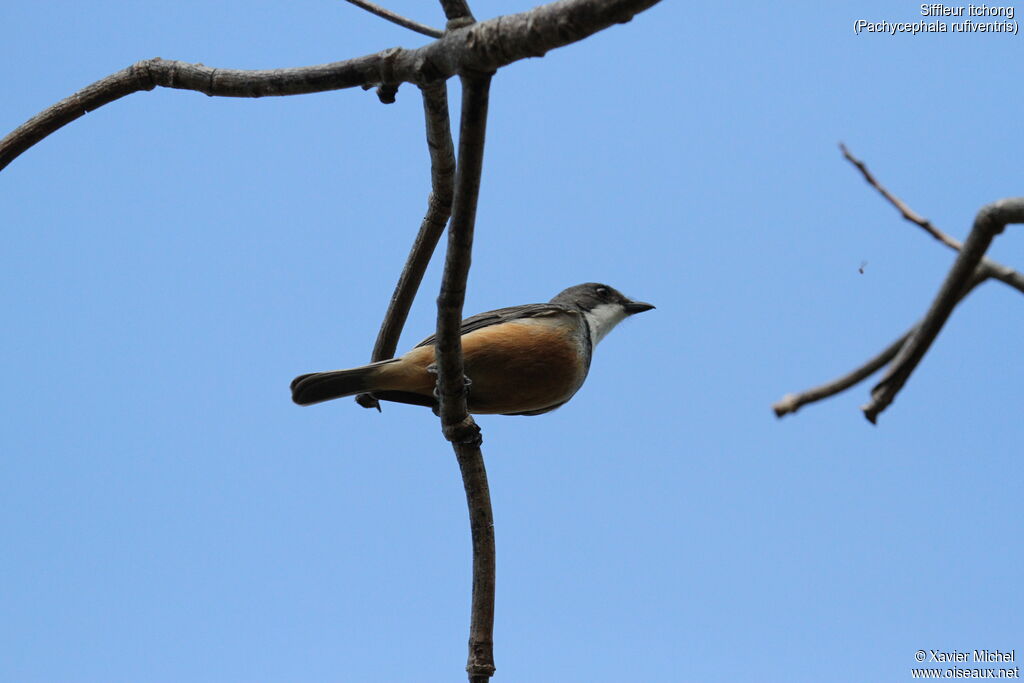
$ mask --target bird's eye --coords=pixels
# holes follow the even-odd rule
[[[608,295],[608,289],[604,287],[599,287],[595,289],[596,295],[603,298]]]

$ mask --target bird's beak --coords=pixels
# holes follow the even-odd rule
[[[624,304],[625,312],[630,315],[654,309],[654,305],[645,302],[635,301],[630,301]]]

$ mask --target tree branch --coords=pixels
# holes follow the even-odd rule
[[[493,637],[495,582],[496,571],[494,525],[487,477],[480,445],[453,443],[467,498],[471,528],[473,564],[471,620],[466,671],[470,683],[486,683],[494,673]]]
[[[906,220],[919,226],[936,239],[957,252],[962,247],[961,243],[937,228],[927,219],[919,215],[901,200],[892,194],[876,180],[863,162],[852,155],[844,144],[840,142],[839,146],[844,158],[858,169],[866,181],[897,209]]]
[[[346,0],[350,3],[382,18],[403,27],[424,35],[434,38],[438,38],[444,35],[442,31],[407,18],[366,0]]]
[[[772,406],[776,416],[780,418],[788,414],[797,412],[802,406],[831,397],[859,383],[883,367],[894,358],[922,321],[918,322],[880,353],[859,367],[847,374],[820,386],[794,394],[787,394]],[[984,267],[980,266],[959,299],[958,304],[975,288],[991,276]]]
[[[91,111],[131,93],[163,87],[197,91],[213,96],[252,97],[293,95],[357,87],[388,86],[381,90],[392,93],[399,83],[429,84],[456,74],[489,73],[523,58],[543,56],[549,50],[573,43],[614,24],[628,22],[636,14],[656,4],[660,0],[560,0],[525,12],[499,17],[447,32],[440,39],[414,50],[393,48],[369,55],[318,66],[255,71],[222,69],[156,58],[140,62],[92,84],[34,116],[0,142],[0,170],[20,154],[56,130]]]
[[[393,357],[403,327],[413,300],[433,252],[451,213],[456,163],[450,128],[446,86],[443,81],[422,88],[428,147],[431,161],[431,192],[428,199],[428,209],[396,287],[373,351],[372,360],[377,361]]]
[[[448,20],[448,24],[447,28],[450,30],[462,26],[468,25],[475,22],[475,19],[465,0],[440,0],[444,12]]]
[[[381,101],[391,101],[400,83],[414,83],[422,88],[430,152],[432,188],[427,212],[394,293],[373,350],[374,360],[392,356],[418,286],[449,215],[451,222],[438,308],[435,348],[438,408],[443,434],[453,445],[466,490],[473,544],[472,606],[467,670],[471,683],[485,683],[494,672],[493,637],[495,586],[494,526],[479,429],[468,413],[460,331],[482,169],[490,80],[496,69],[528,57],[541,57],[549,50],[576,42],[616,23],[625,23],[660,0],[561,0],[521,13],[476,24],[465,0],[440,0],[449,20],[445,33],[406,19],[365,0],[347,0],[386,19],[439,39],[416,50],[394,48],[341,62],[298,68],[251,71],[220,69],[157,58],[142,61],[94,83],[36,115],[0,141],[0,170],[41,139],[87,113],[131,93],[164,87],[201,92],[211,96],[250,97],[283,96],[376,85]],[[463,84],[458,160],[454,168],[445,79],[458,74]]]
[[[1024,223],[1024,197],[1000,200],[985,206],[978,212],[971,231],[925,317],[902,348],[881,380],[872,390],[871,399],[862,409],[867,419],[875,424],[878,415],[892,402],[934,340],[948,318],[995,236],[1003,231],[1007,224]]]
[[[849,373],[825,384],[797,393],[786,394],[772,406],[777,418],[795,412],[802,406],[837,394],[859,383],[897,357],[911,339],[928,319],[927,315],[913,326],[902,336],[877,355]],[[869,185],[875,189],[898,210],[904,219],[919,226],[944,245],[958,252],[962,250],[963,244],[938,228],[915,211],[881,184],[869,170],[864,162],[853,155],[844,144],[840,142],[839,147],[845,159],[855,166]],[[965,284],[961,284],[960,294],[952,301],[949,312],[979,284],[990,278],[998,280],[1024,293],[1024,275],[987,257],[981,256]],[[874,401],[863,407],[866,417],[874,423],[877,415],[885,406],[872,413]],[[905,381],[905,376],[888,401],[890,402]],[[885,377],[873,390],[873,396],[886,381]],[[886,377],[892,375],[895,369],[895,363]],[[985,207],[979,212],[979,216],[990,207]],[[910,366],[906,376],[914,369]],[[919,355],[914,365],[921,359]]]
[[[372,352],[371,361],[393,358],[403,328],[426,269],[451,213],[454,182],[455,160],[448,108],[446,85],[443,81],[421,87],[426,125],[427,142],[431,163],[431,192],[428,199],[428,207],[392,296]],[[380,409],[378,400],[369,394],[359,394],[355,400],[364,407]]]
[[[493,635],[495,568],[493,521],[479,429],[468,413],[461,341],[462,310],[471,258],[475,218],[483,161],[490,74],[462,76],[462,105],[455,187],[445,264],[438,304],[437,332],[435,345],[439,410],[443,433],[452,443],[462,472],[469,510],[473,544],[473,582],[471,619],[467,670],[471,683],[485,683],[494,672],[493,651]]]
[[[439,295],[436,342],[439,412],[446,437],[454,441],[466,441],[467,433],[455,433],[450,431],[472,422],[467,411],[465,379],[461,353],[461,340],[460,331],[467,279],[470,266],[474,224],[482,167],[490,75],[480,76],[466,76],[462,78],[463,91],[458,154],[455,181],[455,187],[445,266]]]

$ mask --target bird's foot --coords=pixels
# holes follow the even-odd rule
[[[439,415],[440,393],[438,384],[435,379],[433,394],[435,401],[435,405],[433,409],[435,415]],[[473,381],[467,376],[463,375],[463,380],[466,393],[468,398],[469,391]],[[438,373],[435,363],[426,367],[427,372],[435,376],[436,377]]]

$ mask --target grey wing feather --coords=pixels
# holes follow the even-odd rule
[[[495,324],[517,319],[536,317],[571,311],[569,307],[560,304],[548,303],[515,306],[499,309],[474,315],[462,321],[460,329],[461,335]],[[416,348],[433,344],[435,340],[435,335],[431,335],[418,344]]]

